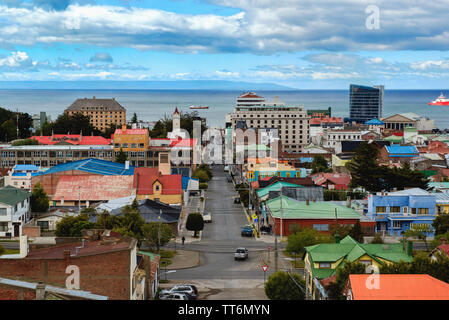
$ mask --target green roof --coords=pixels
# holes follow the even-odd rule
[[[398,142],[402,142],[403,138],[404,137],[400,136],[391,135],[389,136],[384,138],[383,140],[385,141]]]
[[[437,174],[439,172],[436,170],[417,170],[421,173],[426,177],[428,178],[429,177]]]
[[[262,144],[257,145],[253,144],[251,145],[246,145],[245,148],[246,151],[268,151],[272,150],[267,146]]]
[[[160,255],[145,251],[138,251],[138,254],[143,255],[149,256],[152,262],[153,261],[154,261],[157,256],[161,257],[160,256]]]
[[[256,192],[259,198],[263,197],[269,194],[270,191],[278,191],[282,188],[280,187],[303,187],[303,186],[295,184],[289,183],[283,181],[279,181],[277,182],[272,184],[264,188],[257,190]]]
[[[7,186],[0,189],[0,203],[3,203],[11,206],[15,206],[17,204],[30,197],[31,197],[31,193],[27,191],[9,186]]]
[[[361,244],[349,236],[347,236],[339,243],[325,243],[307,247],[305,249],[309,255],[313,276],[319,279],[326,278],[335,274],[336,270],[343,265],[345,261],[351,262],[356,261],[361,257],[365,255],[369,256],[382,265],[381,259],[393,262],[397,262],[402,261],[407,262],[411,262],[413,258],[407,255],[402,244]],[[325,262],[335,263],[339,259],[344,258],[340,264],[334,269],[320,269],[314,267],[314,263]]]
[[[308,206],[306,201],[298,201],[285,196],[282,196],[282,219],[335,219],[335,210],[337,210],[337,217],[343,219],[360,219],[360,216],[354,209],[332,203],[333,202],[321,201],[314,202],[310,200]],[[280,204],[280,197],[266,201],[266,205],[270,211],[272,216],[279,219],[281,215]]]
[[[441,188],[445,188],[443,189],[449,188],[449,182],[429,182],[428,185],[429,188],[437,188],[435,189]]]

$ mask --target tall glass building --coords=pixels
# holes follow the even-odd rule
[[[383,106],[384,92],[384,86],[376,86],[370,87],[350,84],[350,120],[359,123],[363,123],[369,120],[376,118],[378,119],[382,117]]]

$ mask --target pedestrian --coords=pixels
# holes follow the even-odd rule
[[[184,247],[185,238],[183,235],[182,240],[182,244]]]

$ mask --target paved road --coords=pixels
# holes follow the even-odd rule
[[[220,280],[227,279],[256,280],[253,284],[260,284],[260,280],[263,280],[264,276],[261,266],[260,252],[266,249],[267,243],[262,242],[252,238],[246,238],[241,236],[240,230],[242,226],[248,223],[246,216],[240,204],[233,204],[233,198],[236,193],[233,184],[227,181],[226,174],[223,170],[223,166],[215,166],[213,169],[213,178],[209,183],[209,187],[206,193],[206,211],[212,213],[212,223],[206,224],[203,233],[201,243],[186,244],[184,249],[189,250],[201,251],[201,265],[195,268],[179,270],[175,273],[171,273],[169,279],[198,280],[211,279]],[[234,261],[234,252],[237,247],[246,247],[249,251],[249,259],[244,261]]]

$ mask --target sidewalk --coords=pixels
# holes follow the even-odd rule
[[[185,243],[200,242],[202,235],[202,231],[199,232],[199,238],[194,238],[193,236],[194,232],[186,229],[186,223],[188,215],[192,213],[198,212],[198,208],[202,214],[204,211],[206,199],[202,202],[199,196],[195,197],[190,197],[189,201],[185,209],[182,214],[182,222],[181,229],[177,238],[176,239],[176,244],[182,244],[182,237],[185,237]]]
[[[167,270],[173,270],[189,268],[195,267],[200,265],[200,252],[181,250],[177,250],[177,251],[173,258],[169,259],[173,262],[171,264],[167,266]]]

